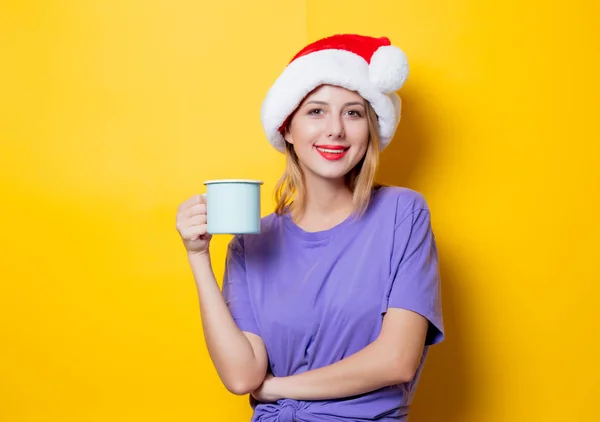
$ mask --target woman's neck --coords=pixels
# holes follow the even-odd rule
[[[292,216],[298,225],[307,231],[317,231],[326,230],[335,226],[344,221],[353,212],[353,193],[347,186],[344,180],[312,180],[308,176],[305,180],[306,186],[306,198],[305,196],[302,210],[292,210]]]

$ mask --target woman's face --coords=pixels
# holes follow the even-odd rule
[[[337,86],[323,85],[307,96],[297,109],[290,123],[290,127],[285,137],[288,142],[292,144],[300,162],[303,171],[321,178],[333,179],[342,178],[360,162],[367,149],[369,134],[369,129],[366,115],[365,100],[357,93]]]

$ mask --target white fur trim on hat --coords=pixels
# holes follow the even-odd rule
[[[348,51],[332,49],[318,51],[297,58],[288,65],[269,90],[261,108],[261,121],[269,142],[280,152],[285,151],[285,141],[279,130],[280,126],[297,107],[310,91],[323,84],[337,85],[357,92],[370,103],[377,115],[380,132],[380,148],[384,149],[391,141],[401,117],[401,101],[398,95],[390,90],[404,83],[405,77],[398,83],[398,73],[406,71],[407,67],[402,70],[391,69],[391,74],[386,74],[386,69],[398,67],[396,62],[394,66],[388,66],[389,60],[397,60],[399,56],[397,51],[384,47],[384,51],[377,57],[373,56],[371,66],[361,57]]]
[[[409,73],[408,62],[405,53],[396,46],[390,45],[379,47],[372,55],[369,68],[370,80],[381,92],[388,93],[394,92],[398,90],[404,85]]]

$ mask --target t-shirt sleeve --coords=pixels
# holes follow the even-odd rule
[[[395,227],[393,241],[393,248],[391,260],[391,272],[389,280],[387,293],[384,303],[384,311],[390,308],[403,308],[417,313],[428,319],[429,325],[426,340],[426,346],[441,342],[444,338],[444,330],[442,314],[440,277],[437,248],[434,234],[432,230],[429,208],[425,207],[409,211]]]
[[[227,306],[236,324],[240,330],[260,335],[257,322],[251,304],[249,291],[246,274],[245,256],[243,238],[240,236],[236,236],[230,241],[227,250],[222,292]]]

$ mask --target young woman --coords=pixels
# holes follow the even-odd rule
[[[295,56],[268,92],[260,115],[269,142],[286,156],[286,170],[276,190],[277,210],[264,218],[260,235],[235,235],[229,244],[222,293],[211,268],[205,199],[197,194],[179,206],[177,223],[196,282],[207,349],[222,381],[230,392],[240,395],[250,394],[254,421],[405,421],[429,346],[444,339],[437,252],[428,206],[421,193],[405,188],[380,186],[373,182],[380,151],[390,143],[400,119],[401,102],[395,92],[405,83],[408,67],[403,52],[390,44],[388,39],[346,34],[329,37],[308,45]]]

